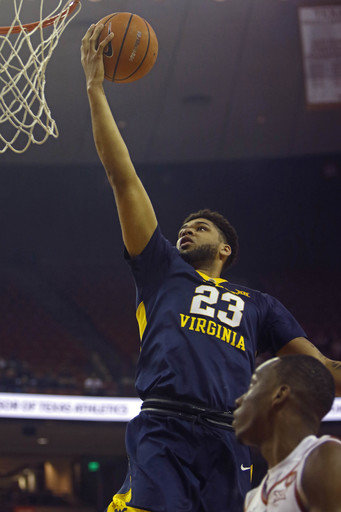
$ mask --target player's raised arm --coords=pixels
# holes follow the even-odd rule
[[[285,355],[294,354],[300,354],[309,355],[318,359],[326,366],[334,378],[335,384],[335,390],[336,396],[341,396],[341,362],[339,361],[332,360],[323,355],[318,349],[318,348],[305,338],[300,337],[292,340],[278,351],[277,355],[281,356]]]
[[[90,106],[93,134],[96,147],[99,157],[105,169],[115,197],[124,242],[129,254],[133,256],[139,255],[147,244],[157,225],[157,220],[150,200],[136,172],[124,141],[119,131],[106,98],[103,86],[104,74],[103,57],[103,49],[115,35],[109,34],[96,49],[96,42],[103,26],[92,26],[88,30],[82,41],[81,52],[81,58],[86,80],[87,92]]]

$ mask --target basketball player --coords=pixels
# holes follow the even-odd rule
[[[316,437],[319,430],[321,420],[329,410],[334,400],[334,382],[330,373],[323,364],[315,358],[304,355],[290,355],[285,357],[275,358],[258,367],[252,377],[248,391],[236,401],[237,408],[234,413],[235,418],[233,424],[237,438],[244,444],[257,446],[268,463],[269,470],[260,485],[248,493],[245,500],[245,512],[341,512],[341,441],[329,436]]]
[[[234,400],[246,391],[254,366],[255,352],[270,350],[274,354],[302,352],[311,354],[323,361],[333,372],[341,391],[341,365],[325,358],[307,339],[304,331],[288,311],[273,297],[221,279],[222,270],[234,262],[238,247],[237,236],[233,227],[220,214],[205,210],[190,215],[181,226],[176,247],[166,240],[162,234],[149,198],[137,174],[108,104],[103,87],[104,72],[102,54],[114,34],[109,35],[98,47],[96,43],[102,27],[92,25],[83,38],[81,53],[91,114],[93,134],[98,154],[113,190],[128,260],[136,283],[137,295],[137,316],[141,340],[141,349],[137,366],[136,389],[143,402],[141,413],[128,424],[126,438],[129,467],[126,482],[108,507],[107,511],[196,512],[237,512],[242,510],[244,497],[250,486],[251,463],[249,449],[236,441],[231,425]]]

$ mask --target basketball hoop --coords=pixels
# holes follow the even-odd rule
[[[20,19],[24,2],[27,8],[27,0],[12,0],[14,7],[14,17],[11,25],[0,27],[0,139],[1,143],[0,153],[4,153],[8,148],[17,153],[24,153],[31,143],[43,144],[50,135],[57,138],[59,134],[56,124],[52,117],[45,98],[45,75],[46,67],[57,44],[61,35],[69,23],[77,14],[81,7],[80,0],[55,0],[54,9],[47,14],[43,14],[44,0],[35,0],[39,5],[39,21],[23,24]]]

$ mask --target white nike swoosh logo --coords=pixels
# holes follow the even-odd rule
[[[251,465],[250,467],[245,467],[242,463],[241,468],[241,470],[244,471],[246,471],[251,469]]]

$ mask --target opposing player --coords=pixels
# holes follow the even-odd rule
[[[268,463],[269,469],[260,485],[248,493],[245,502],[245,512],[341,512],[341,488],[340,484],[341,464],[341,441],[329,436],[316,437],[319,430],[321,420],[329,410],[334,400],[334,382],[330,372],[317,359],[304,355],[289,356],[271,359],[259,367],[252,376],[250,387],[246,393],[236,400],[235,418],[233,422],[237,438],[245,444],[257,446]]]
[[[249,449],[237,443],[231,425],[234,402],[247,388],[253,370],[256,351],[269,350],[273,353],[307,352],[322,360],[330,367],[341,391],[341,366],[325,358],[307,341],[304,331],[290,313],[274,297],[228,282],[220,277],[223,269],[234,261],[238,248],[237,234],[228,221],[219,214],[204,209],[191,215],[181,225],[176,248],[163,237],[150,200],[137,174],[111,112],[103,88],[103,50],[114,35],[110,34],[97,48],[96,42],[102,27],[92,25],[84,36],[81,50],[91,114],[93,134],[97,150],[114,193],[127,257],[137,286],[137,316],[141,340],[141,350],[137,366],[136,389],[143,402],[141,413],[128,424],[126,438],[129,467],[126,481],[108,508],[108,512],[120,510],[161,512],[192,511],[238,512],[242,509],[245,494],[249,488],[251,463]]]

